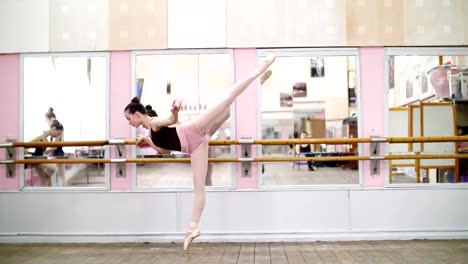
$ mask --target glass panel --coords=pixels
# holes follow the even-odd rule
[[[444,56],[442,51],[438,56],[409,55],[405,56],[388,56],[388,95],[389,117],[388,133],[389,137],[445,136],[468,135],[468,57],[463,55],[457,56]],[[419,172],[416,168],[418,163],[413,159],[407,160],[396,160],[390,161],[389,180],[390,184],[415,183],[444,183],[467,182],[468,164],[465,159],[461,159],[457,162],[453,159],[443,159],[421,160]],[[467,143],[424,143],[402,144],[389,144],[389,154],[443,154],[464,153],[468,152]]]
[[[190,120],[217,102],[220,95],[232,85],[232,54],[155,54],[153,55],[136,55],[136,72],[137,94],[143,104],[152,106],[159,116],[170,116],[171,103],[176,99],[182,100],[182,105],[179,115],[179,124]],[[160,163],[150,164],[137,164],[137,187],[181,187],[193,186],[190,163]],[[210,163],[207,181],[207,186],[232,186],[233,163]],[[137,148],[137,157],[187,158],[189,155],[179,152],[173,152],[169,154],[160,154],[151,148]],[[229,139],[231,135],[231,121],[230,117],[212,137],[212,139]],[[210,157],[231,157],[232,153],[230,146],[221,146],[217,147],[210,147]],[[136,130],[138,135],[147,135],[148,131],[141,127]]]
[[[261,96],[261,107],[262,139],[312,138],[332,138],[357,137],[356,78],[356,61],[354,56],[330,56],[318,57],[298,55],[285,57],[280,55],[270,69],[270,73],[262,77]],[[287,185],[342,184],[359,184],[358,162],[354,161],[339,162],[335,161],[297,161],[295,162],[279,162],[263,163],[262,168],[262,182],[264,186]],[[353,156],[357,155],[357,145],[332,145],[320,144],[308,145],[297,145],[262,146],[262,155],[268,157],[322,157]]]
[[[102,56],[82,56],[44,57],[24,57],[23,80],[24,87],[23,128],[24,141],[71,141],[106,140],[106,121],[107,65],[107,58]],[[32,166],[25,166],[25,186],[105,186],[104,164],[41,164]],[[65,147],[61,148],[33,148],[25,150],[25,159],[42,158],[63,158],[67,159],[82,158],[104,158],[104,147]]]

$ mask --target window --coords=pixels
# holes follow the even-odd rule
[[[188,121],[214,104],[222,93],[233,84],[233,64],[232,53],[225,51],[181,51],[179,52],[135,52],[134,63],[134,74],[135,96],[139,97],[141,102],[145,105],[150,105],[156,112],[158,116],[170,116],[171,103],[176,99],[182,100],[182,105],[179,115],[179,124]],[[190,163],[148,163],[136,165],[136,187],[193,187]],[[232,179],[235,168],[233,163],[212,163],[209,167],[209,173],[212,177],[207,177],[207,186],[230,187],[233,183]],[[174,151],[170,154],[160,154],[150,148],[136,148],[136,157],[187,158],[186,154]],[[232,118],[229,118],[211,139],[227,139],[234,138]],[[210,147],[210,157],[229,157],[233,156],[234,147],[228,146]],[[149,134],[141,127],[135,130],[135,136]]]
[[[70,141],[103,140],[108,138],[107,127],[108,62],[108,54],[99,53],[91,54],[82,54],[35,55],[23,55],[22,60],[23,99],[22,106],[23,119],[22,130],[22,137],[24,141]],[[24,187],[104,187],[107,173],[103,164],[42,164],[24,167]],[[34,148],[26,150],[24,159],[41,158],[64,158],[68,159],[81,158],[103,158],[108,155],[103,147],[64,147],[62,148]],[[61,127],[52,125],[54,119],[64,130],[51,133],[51,127],[55,129]],[[49,110],[54,113],[52,119],[45,118]]]
[[[322,138],[353,138],[358,137],[358,111],[356,99],[356,92],[358,88],[357,75],[357,49],[313,50],[273,50],[278,57],[267,73],[261,78],[260,99],[261,139]],[[299,185],[359,184],[359,165],[357,161],[297,161],[295,162],[277,162],[263,163],[260,170],[262,186]],[[262,146],[260,153],[265,157],[330,157],[353,156],[358,155],[357,144],[330,145],[322,144],[306,145],[292,145]],[[260,52],[260,56],[267,54]]]
[[[389,137],[434,137],[464,135],[468,135],[468,49],[456,48],[420,48],[416,49],[406,48],[388,48],[386,52],[387,69],[388,113],[387,132]],[[409,184],[450,184],[468,181],[468,163],[466,159],[421,159],[419,163],[414,159],[389,161],[387,182],[395,186]],[[388,153],[394,155],[403,154],[407,155],[424,154],[447,155],[445,154],[467,153],[467,143],[461,142],[426,143],[401,144],[389,144]]]

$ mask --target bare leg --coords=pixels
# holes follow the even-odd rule
[[[207,161],[208,153],[208,141],[206,141],[195,150],[195,151],[191,153],[191,164],[193,177],[194,187],[194,203],[192,215],[192,221],[188,228],[186,236],[184,240],[184,250],[188,250],[194,238],[200,235],[200,232],[198,228],[198,224],[200,220],[205,204],[206,197],[205,188],[205,183],[207,174],[208,160]]]
[[[217,104],[211,108],[197,116],[193,121],[195,126],[203,133],[209,134],[211,131],[216,130],[214,128],[215,124],[219,124],[219,116],[226,111],[238,96],[259,76],[266,71],[269,66],[274,62],[276,56],[268,56],[257,66],[255,70],[235,84],[228,92],[226,96]]]
[[[228,106],[228,108],[224,110],[224,112],[218,115],[212,122],[211,126],[208,128],[207,133],[207,134],[211,136],[219,130],[219,129],[225,122],[230,116],[230,109]]]
[[[40,178],[41,186],[51,186],[51,175],[52,175],[54,171],[52,170],[51,170],[50,166],[47,165],[49,164],[39,164],[36,168],[38,174]]]
[[[196,223],[198,225],[205,203],[205,181],[207,173],[208,161],[207,162],[208,150],[208,142],[204,142],[201,146],[191,154],[191,164],[193,176],[194,187],[195,195],[193,212],[192,217],[192,223]]]
[[[67,186],[65,180],[65,164],[57,164],[57,176],[60,178],[58,186]]]
[[[205,186],[212,186],[212,180],[213,164],[212,162],[208,162],[207,172],[206,175],[205,182]],[[208,157],[213,157],[214,150],[213,147],[209,147],[208,152]]]
[[[39,175],[40,181],[40,186],[47,186],[47,178],[48,176],[44,169],[43,164],[39,164],[41,165],[37,165],[36,168],[37,174]]]

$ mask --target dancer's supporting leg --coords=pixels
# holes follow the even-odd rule
[[[213,163],[211,162],[208,163],[206,178],[205,179],[205,186],[211,186],[213,185],[212,181]],[[214,157],[214,152],[215,154],[214,147],[209,147],[208,152],[208,157]]]
[[[200,231],[198,228],[198,224],[200,220],[201,215],[205,205],[206,194],[205,189],[205,184],[207,172],[208,162],[208,141],[204,141],[196,150],[191,153],[191,164],[193,177],[194,189],[194,202],[192,214],[192,221],[189,226],[184,242],[184,250],[188,250],[191,244],[192,240],[200,235]]]
[[[235,84],[228,92],[225,98],[213,107],[202,113],[193,120],[194,124],[199,131],[210,136],[222,125],[229,116],[229,107],[240,94],[259,76],[274,62],[276,56],[269,56],[261,62],[253,72]],[[192,241],[195,237],[199,236],[200,232],[198,228],[198,224],[205,204],[205,182],[207,173],[208,159],[208,142],[203,142],[195,151],[191,153],[191,162],[195,194],[194,205],[192,217],[192,221],[189,227],[184,243],[184,250],[188,249]]]

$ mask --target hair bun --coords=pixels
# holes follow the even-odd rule
[[[138,97],[134,97],[131,101],[132,103],[136,103],[139,104],[140,103],[140,99]]]
[[[144,107],[148,110],[152,110],[152,106],[151,105],[147,105]]]
[[[53,108],[51,107],[49,107],[48,110],[49,113],[53,113]]]

